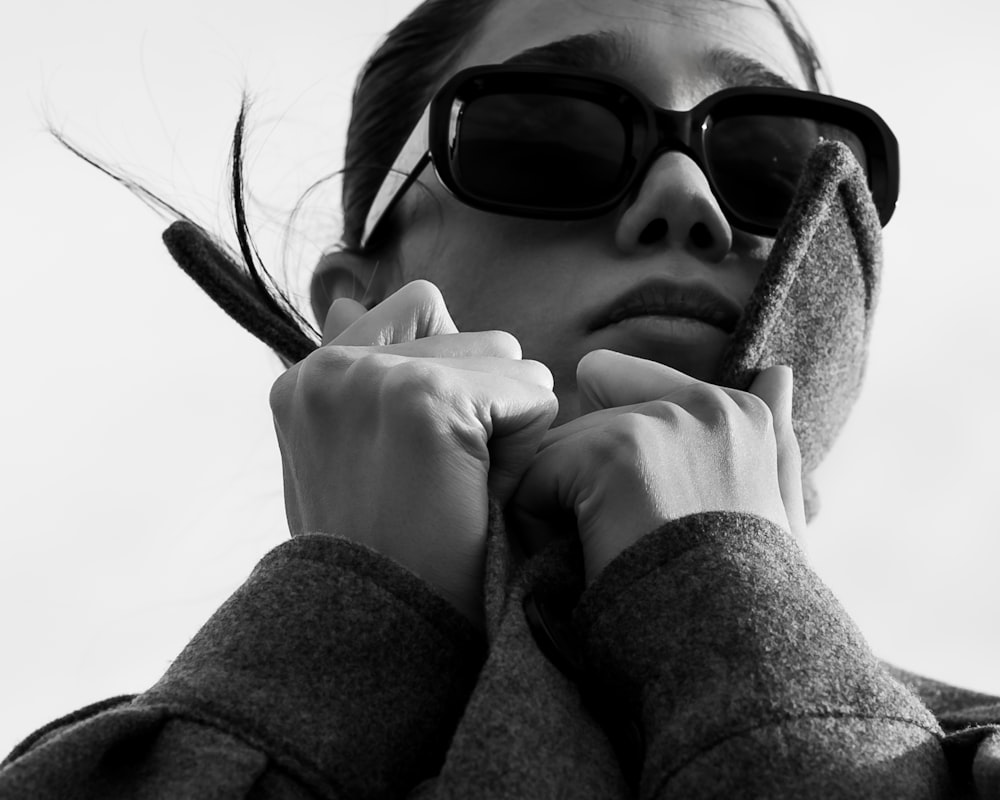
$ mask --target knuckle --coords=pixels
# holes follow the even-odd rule
[[[327,346],[315,352],[299,365],[297,374],[287,374],[279,378],[272,390],[272,406],[285,410],[292,401],[308,416],[328,418],[350,408],[397,420],[413,420],[426,417],[447,392],[447,378],[445,369],[424,359],[383,352],[369,348]]]
[[[714,385],[701,383],[692,385],[686,388],[684,398],[679,401],[692,415],[711,424],[720,425],[732,425],[738,409],[731,397],[723,388]]]
[[[347,352],[348,348],[341,346],[324,346],[313,352],[301,363],[295,386],[295,391],[309,407],[327,400],[332,387],[336,385],[336,378],[353,360]]]
[[[357,349],[342,345],[326,345],[317,349],[312,353],[301,363],[300,378],[309,382],[327,377],[343,369],[351,364],[354,359],[353,351]]]
[[[634,412],[628,412],[616,416],[603,427],[602,433],[594,443],[594,454],[599,460],[615,463],[634,460],[636,451],[642,443],[652,441],[658,434],[657,420],[647,415]]]
[[[662,425],[662,421],[676,421],[681,413],[685,412],[683,406],[673,399],[660,399],[649,401],[642,406],[649,411],[649,415],[660,420]]]
[[[726,389],[718,386],[707,384],[699,384],[689,387],[683,404],[696,416],[710,424],[724,426],[731,428],[745,428],[748,423],[754,429],[765,430],[774,428],[774,420],[771,410],[766,401],[752,393]]]
[[[727,391],[721,387],[715,385],[702,383],[692,387],[695,397],[701,402],[707,405],[716,405],[727,409],[731,407],[731,397]]]
[[[386,353],[369,351],[357,354],[350,358],[348,363],[339,365],[344,369],[344,380],[354,388],[361,388],[375,386],[382,382],[392,367],[400,361],[400,357]]]
[[[385,370],[379,390],[379,404],[395,417],[416,418],[424,417],[428,411],[445,392],[445,379],[442,369],[435,365],[419,359],[407,359],[396,363]]]
[[[327,345],[316,350],[300,363],[292,391],[303,408],[312,413],[328,410],[337,403],[341,393],[347,391],[353,397],[360,399],[373,386],[378,384],[380,374],[387,368],[387,363],[394,358],[385,353],[371,352],[369,348]]]
[[[774,429],[773,415],[769,405],[761,398],[751,393],[741,392],[735,395],[734,399],[748,419],[757,427],[763,429]]]

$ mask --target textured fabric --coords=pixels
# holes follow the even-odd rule
[[[511,555],[500,509],[491,506],[486,592],[498,598],[485,637],[472,631],[462,615],[398,565],[348,540],[307,535],[277,547],[200,632],[158,684],[142,695],[93,707],[28,739],[0,770],[0,798],[126,797],[323,798],[792,797],[997,798],[998,726],[966,727],[945,738],[926,706],[874,659],[849,619],[805,563],[789,535],[759,517],[722,513],[696,515],[669,523],[629,548],[581,595],[578,545],[564,538],[522,565]],[[536,648],[520,601],[542,588],[547,598],[567,596],[587,675],[579,684],[569,679]],[[614,736],[629,729],[598,724],[586,694],[596,692],[639,732],[639,773],[630,777],[620,768]],[[992,722],[1000,721],[998,698],[994,702]],[[949,694],[953,714],[961,693]]]
[[[973,769],[974,783],[982,797],[1000,797],[1000,731],[994,731],[986,738],[978,749],[974,760]]]
[[[512,549],[502,510],[491,497],[484,589],[486,633],[476,632],[459,612],[401,566],[347,539],[314,535],[292,539],[267,555],[242,587],[211,617],[154,688],[83,709],[31,735],[0,767],[0,798],[16,800],[59,798],[553,798],[1000,798],[1000,699],[966,692],[881,664],[788,535],[761,517],[711,512],[671,521],[622,552],[584,592],[579,542],[564,536],[527,561]],[[880,233],[856,164],[841,147],[819,148],[727,356],[725,383],[742,388],[769,363],[792,363],[796,378],[794,424],[802,446],[806,477],[828,449],[859,390],[878,285]],[[179,222],[165,236],[178,262],[238,321],[292,361],[315,346],[273,314],[246,277],[197,229]]]
[[[628,796],[628,788],[606,734],[586,711],[579,690],[540,651],[530,634],[522,607],[526,589],[542,584],[552,593],[578,597],[582,588],[580,558],[563,539],[521,568],[510,549],[500,513],[493,500],[485,582],[486,597],[503,598],[487,613],[490,653],[457,730],[443,770],[428,797],[444,798],[623,797]]]
[[[246,583],[208,621],[153,688],[141,695],[94,708],[34,737],[14,752],[11,765],[0,774],[0,797],[67,797],[68,787],[77,787],[72,796],[103,797],[163,796],[168,797],[244,797],[263,780],[295,788],[291,796],[394,797],[438,770],[450,733],[464,706],[486,651],[481,635],[444,600],[428,590],[418,578],[377,553],[341,538],[314,535],[298,537],[266,555]]]
[[[722,384],[746,391],[759,370],[778,364],[791,365],[794,374],[793,425],[801,448],[807,519],[812,520],[818,511],[818,497],[809,477],[828,451],[859,394],[866,364],[872,319],[878,300],[881,271],[881,227],[860,166],[847,147],[837,142],[826,142],[814,151],[792,208],[776,240],[766,266],[749,301],[724,361]]]
[[[250,276],[217,245],[210,236],[189,221],[179,221],[169,227],[163,234],[164,243],[177,264],[232,318],[261,341],[269,346],[288,364],[296,363],[306,357],[318,344],[274,310],[274,301],[254,283]]]
[[[837,602],[811,572],[790,535],[754,516],[716,513],[686,518],[668,526],[669,535],[648,536],[603,572],[576,609],[576,618],[587,645],[589,665],[602,677],[607,690],[641,720],[647,744],[642,796],[659,796],[675,782],[697,786],[706,756],[714,764],[713,779],[718,786],[735,787],[755,773],[755,764],[770,758],[778,773],[791,773],[795,778],[772,785],[802,796],[825,787],[823,796],[855,796],[866,786],[877,796],[893,796],[893,786],[926,786],[928,797],[942,796],[940,730],[930,712],[883,670]],[[904,771],[892,763],[898,759],[908,762]],[[913,783],[899,780],[905,773]]]

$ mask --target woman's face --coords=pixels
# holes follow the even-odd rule
[[[583,354],[603,347],[664,363],[702,380],[715,381],[732,328],[732,314],[746,306],[773,241],[734,230],[722,214],[699,167],[684,154],[661,154],[622,206],[598,219],[571,222],[514,218],[471,209],[449,195],[429,167],[419,178],[426,192],[415,186],[404,196],[400,215],[402,231],[388,268],[396,285],[424,277],[440,288],[459,331],[499,329],[510,332],[520,340],[524,357],[541,361],[551,369],[560,406],[556,425],[580,415],[574,371]],[[684,110],[731,84],[806,85],[794,51],[778,19],[762,0],[501,0],[456,68],[503,62],[523,52],[573,36],[609,31],[630,42],[626,59],[593,65],[633,83],[659,106]],[[731,321],[722,327],[679,315],[675,308],[656,308],[671,298],[697,306],[697,290],[706,290],[728,307]],[[635,303],[644,315],[606,325],[614,308]],[[652,282],[653,289],[638,298],[628,296]],[[720,51],[739,54],[740,58],[711,57]]]

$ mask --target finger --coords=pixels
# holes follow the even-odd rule
[[[505,509],[509,529],[523,549],[530,555],[539,552],[551,541],[562,536],[576,534],[576,521],[574,511],[565,493],[565,487],[571,484],[576,463],[572,460],[567,462],[565,455],[573,451],[562,448],[557,448],[545,451],[540,447],[525,471],[513,494],[512,501]]]
[[[777,449],[779,487],[792,532],[800,541],[804,538],[806,527],[801,469],[801,454],[793,424],[793,393],[794,383],[792,369],[787,366],[772,366],[760,372],[749,387],[749,391],[765,401],[772,413]]]
[[[507,505],[536,455],[540,441],[558,413],[558,401],[552,389],[519,381],[506,381],[502,392],[489,393],[491,422],[492,428],[488,445],[490,456],[488,487],[502,505]],[[489,391],[489,384],[498,379],[487,375],[484,390]]]
[[[336,345],[325,351],[332,359],[318,368],[322,369],[331,364],[338,369],[348,369],[355,363],[367,357],[378,357],[383,368],[388,369],[404,363],[415,362],[427,365],[428,369],[439,367],[463,373],[473,373],[512,379],[544,388],[550,392],[554,386],[554,380],[551,372],[546,365],[537,361],[474,354],[470,356],[440,356],[440,351],[430,350],[425,353],[417,350],[416,345],[432,340],[420,340],[416,342],[382,348]],[[295,385],[295,379],[283,379],[275,387],[272,394],[284,387]],[[474,377],[461,374],[460,378],[475,381]]]
[[[377,347],[378,351],[414,357],[430,357],[449,358],[483,356],[520,360],[522,355],[519,342],[513,335],[503,331],[478,331],[469,332],[432,335],[419,339]]]
[[[411,341],[433,335],[458,333],[457,329],[448,311],[440,291],[431,281],[417,280],[405,285],[366,313],[355,320],[338,336],[335,343],[359,346],[381,346]]]
[[[454,369],[455,361],[464,362],[466,366],[481,367],[476,361],[491,361],[487,359],[428,359],[418,362],[448,367],[447,391],[468,400],[468,409],[477,416],[489,451],[488,490],[505,506],[536,454],[539,442],[558,412],[558,401],[551,387],[551,374],[539,362],[492,359],[496,369],[483,371]],[[541,382],[523,379],[529,372],[541,368],[549,380]]]
[[[791,415],[792,373],[790,367],[777,365],[760,371],[749,387],[748,391],[763,400],[768,406],[775,420],[783,419]]]
[[[540,447],[517,487],[511,502],[506,509],[511,531],[529,555],[538,552],[554,539],[569,536],[578,537],[581,533],[577,524],[581,513],[585,513],[578,494],[582,470],[586,470],[586,459],[582,458],[589,435],[585,427],[578,427],[568,423],[559,428],[564,439],[576,439],[557,447]],[[601,418],[605,420],[624,412],[626,408],[601,409],[588,415],[592,421]],[[556,429],[551,429],[545,433],[547,437]],[[604,427],[602,422],[595,427]]]
[[[678,389],[700,382],[679,370],[652,361],[607,350],[595,350],[585,355],[577,365],[577,380],[582,415],[596,410],[635,404],[663,398]]]
[[[350,326],[367,312],[367,308],[361,303],[355,300],[347,298],[338,298],[332,303],[325,319],[322,340],[322,345],[327,345],[342,334]]]
[[[802,481],[802,464],[800,448],[790,422],[787,427],[789,435],[783,444],[779,443],[779,485],[793,535],[799,542],[804,544],[807,530],[807,524],[804,507],[804,495]]]
[[[485,357],[466,357],[440,358],[430,357],[426,361],[457,370],[507,378],[538,386],[552,392],[554,381],[551,371],[541,362],[530,360],[515,360],[507,358]]]
[[[548,430],[543,437],[539,447],[540,452],[570,437],[587,430],[604,426],[608,420],[620,414],[628,413],[642,409],[643,403],[635,404],[591,411]]]

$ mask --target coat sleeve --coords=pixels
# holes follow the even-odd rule
[[[991,755],[981,748],[974,792],[972,771],[957,766],[934,715],[873,656],[859,631],[826,587],[809,567],[793,538],[772,523],[750,514],[704,513],[672,521],[621,553],[584,593],[573,615],[591,681],[637,724],[643,754],[638,797],[905,798],[1000,797],[996,783],[988,783]],[[987,728],[974,744],[995,747],[1000,740]]]
[[[248,579],[201,629],[157,683],[142,695],[114,699],[82,710],[42,729],[17,747],[0,768],[0,796],[7,800],[61,798],[207,797],[220,798],[361,798],[397,795],[437,771],[485,655],[485,639],[462,615],[411,573],[376,552],[342,538],[307,534],[280,545],[263,558]]]

